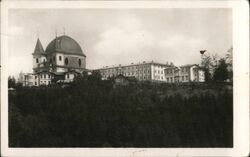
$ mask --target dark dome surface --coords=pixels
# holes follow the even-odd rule
[[[59,52],[67,54],[71,54],[85,56],[85,55],[82,51],[81,47],[80,46],[75,40],[68,36],[65,35],[57,37],[49,43],[45,51],[46,53],[50,53]]]

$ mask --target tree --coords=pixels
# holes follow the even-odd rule
[[[88,79],[94,81],[99,81],[103,78],[102,77],[100,73],[100,71],[93,71],[91,76],[90,74],[88,78]]]
[[[212,76],[217,66],[218,59],[218,55],[216,54],[211,55],[209,54],[204,54],[202,58],[202,60],[201,64],[205,71],[205,80],[206,82],[210,82],[212,80]]]
[[[16,86],[16,81],[14,77],[12,76],[13,77],[9,76],[8,79],[8,88],[15,88]]]
[[[215,70],[213,77],[214,81],[217,81],[222,82],[228,79],[229,77],[229,75],[226,62],[225,59],[221,59],[219,60],[219,64],[218,66]]]
[[[226,60],[225,58],[227,64],[227,68],[229,73],[229,80],[232,81],[233,81],[233,47],[232,47],[227,51],[226,58],[225,56]]]

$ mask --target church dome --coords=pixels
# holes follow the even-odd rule
[[[57,37],[49,43],[45,51],[47,53],[61,52],[61,53],[77,55],[85,56],[86,57],[82,50],[80,46],[75,40],[68,36],[65,35]]]

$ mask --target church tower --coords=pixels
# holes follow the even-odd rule
[[[33,55],[33,69],[34,73],[43,71],[46,67],[47,58],[46,60],[46,54],[40,41],[38,37],[37,41],[34,51],[32,55]]]

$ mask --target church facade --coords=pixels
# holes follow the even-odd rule
[[[76,76],[80,74],[84,71],[86,71],[86,56],[83,52],[79,44],[72,38],[63,34],[62,36],[57,37],[51,41],[48,45],[45,50],[42,45],[39,38],[38,38],[33,54],[33,73],[29,73],[24,75],[24,79],[23,84],[25,86],[33,86],[48,85],[54,83],[61,82],[65,83],[72,82]]]

